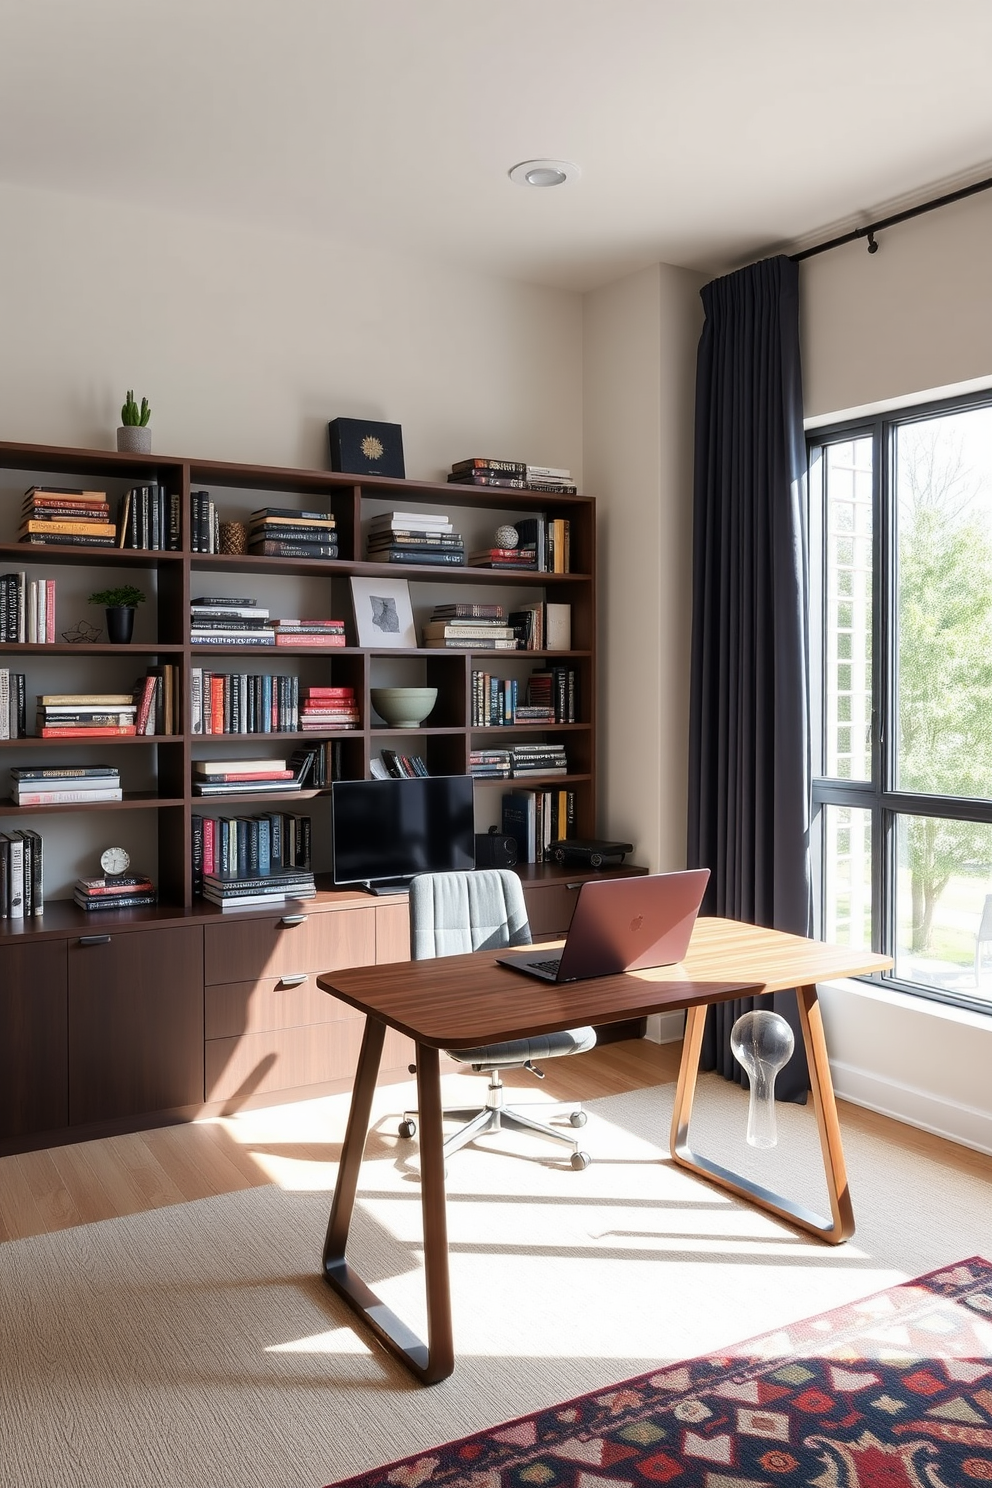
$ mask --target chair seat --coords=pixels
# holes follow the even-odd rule
[[[467,1049],[446,1050],[450,1057],[460,1063],[495,1068],[520,1066],[530,1060],[544,1059],[588,1051],[596,1045],[595,1029],[589,1026]]]

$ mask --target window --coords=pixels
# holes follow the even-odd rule
[[[992,393],[975,398],[927,406],[816,432],[810,442],[811,544],[814,605],[814,865],[819,907],[818,933],[828,940],[872,947],[895,958],[886,980],[912,992],[992,1012]]]

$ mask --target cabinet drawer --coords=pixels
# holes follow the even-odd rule
[[[286,917],[265,918],[205,926],[205,983],[215,985],[372,964],[375,958],[375,910],[371,907],[332,911],[287,911]]]
[[[364,1022],[360,1016],[352,1019],[300,1027],[260,1032],[237,1037],[208,1040],[205,1045],[205,1087],[207,1101],[226,1100],[237,1094],[251,1096],[349,1078],[355,1075]]]
[[[205,989],[205,1035],[208,1040],[349,1019],[361,1020],[362,1014],[316,986],[316,973],[310,972],[301,983],[293,977],[264,979],[210,986]]]

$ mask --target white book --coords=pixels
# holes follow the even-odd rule
[[[9,669],[3,667],[0,671],[0,739],[5,740],[11,738],[10,721],[10,674]]]
[[[192,762],[195,773],[206,776],[224,774],[254,774],[262,772],[283,771],[287,769],[286,759],[259,759],[255,760],[239,759],[237,760],[199,760]]]
[[[37,596],[38,581],[31,579],[28,584],[27,600],[28,604],[26,642],[34,645],[38,641],[37,626],[38,611]]]
[[[387,527],[400,529],[420,527],[435,531],[444,530],[444,525],[449,523],[448,514],[394,511],[387,513],[382,513],[372,517],[368,526],[378,528]]]
[[[190,729],[193,734],[203,734],[203,668],[192,668],[190,675]]]
[[[544,648],[550,650],[571,650],[571,607],[569,603],[547,602],[545,608],[545,623]]]
[[[239,618],[256,618],[260,620],[269,618],[269,609],[254,606],[222,605],[209,606],[190,603],[191,618],[218,618],[222,619],[227,616],[233,616]]]
[[[568,469],[527,464],[526,470],[528,478],[535,477],[564,481],[571,481],[571,475]]]
[[[24,643],[26,639],[27,580],[25,571],[18,571],[18,643]]]
[[[24,918],[24,847],[23,840],[15,836],[10,836],[8,879],[9,915],[11,919]]]
[[[109,788],[94,790],[72,788],[52,790],[15,790],[13,799],[17,805],[38,805],[120,801],[124,798],[122,788]]]

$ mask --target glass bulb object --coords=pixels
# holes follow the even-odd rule
[[[746,1141],[753,1146],[766,1149],[777,1144],[777,1136],[774,1099],[775,1078],[794,1052],[793,1031],[784,1017],[768,1010],[757,1010],[746,1013],[736,1020],[731,1031],[731,1050],[750,1078],[750,1094]]]

